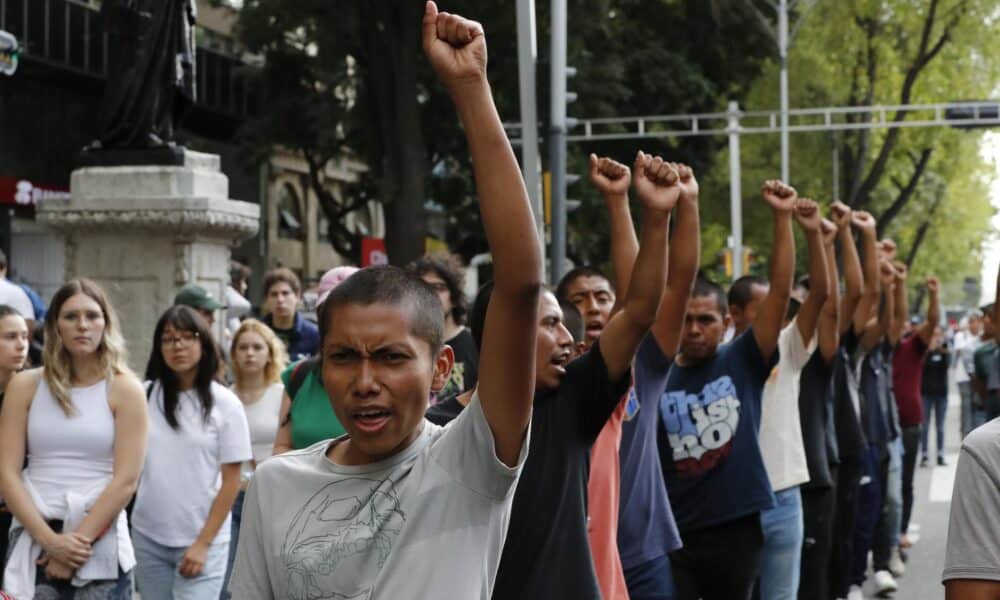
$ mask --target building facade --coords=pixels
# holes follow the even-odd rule
[[[0,74],[0,246],[8,255],[13,273],[37,289],[47,301],[63,280],[63,251],[59,237],[34,220],[34,207],[41,202],[57,202],[67,197],[70,177],[80,150],[96,136],[96,122],[108,65],[108,45],[97,0],[0,0],[0,30],[12,34],[19,42],[19,66],[13,75]],[[254,113],[256,100],[247,71],[254,59],[241,53],[231,34],[238,14],[235,7],[206,0],[198,0],[197,101],[177,132],[182,144],[194,150],[219,154],[234,199],[262,204],[261,233],[232,251],[233,257],[249,264],[254,270],[250,297],[256,301],[257,284],[266,269],[284,265],[298,272],[306,282],[317,279],[326,269],[348,261],[334,253],[325,239],[325,226],[316,199],[306,183],[304,161],[277,149],[265,164],[247,164],[235,138],[245,119]],[[340,185],[355,181],[365,170],[362,164],[346,159],[327,166],[323,181],[335,195],[342,193]],[[378,236],[384,229],[381,211],[375,206],[350,216]]]

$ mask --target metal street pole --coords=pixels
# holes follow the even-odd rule
[[[742,214],[740,148],[740,110],[737,102],[731,100],[728,104],[728,128],[730,160],[730,182],[731,224],[733,279],[740,278],[743,274]]]
[[[545,219],[543,203],[540,170],[536,84],[536,68],[537,50],[534,0],[517,0],[517,22],[520,106],[521,120],[521,154],[523,175],[533,212],[543,253],[543,265],[545,250]]]
[[[789,165],[789,115],[788,66],[787,62],[788,52],[788,0],[780,0],[778,15],[778,39],[780,63],[780,83],[781,139],[780,143],[781,165],[781,178],[783,182],[790,184]]]
[[[566,202],[566,95],[567,29],[567,11],[566,0],[551,0],[551,69],[550,73],[551,97],[550,161],[551,179],[551,252],[550,281],[554,284],[558,283],[563,274],[566,252],[566,233],[567,225]]]

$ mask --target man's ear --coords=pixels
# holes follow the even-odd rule
[[[728,330],[732,325],[732,316],[729,314],[727,314],[723,316],[723,321],[724,329]]]
[[[455,357],[453,349],[449,345],[444,345],[438,353],[434,362],[434,372],[431,389],[435,393],[441,391],[444,387],[448,380],[455,361]]]

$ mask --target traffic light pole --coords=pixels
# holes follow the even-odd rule
[[[731,100],[728,104],[728,124],[730,175],[731,233],[730,243],[732,256],[733,280],[743,276],[742,208],[741,187],[740,138],[740,113],[738,103]]]
[[[567,9],[566,0],[551,0],[551,69],[550,73],[551,99],[550,157],[551,187],[551,219],[550,280],[555,286],[564,273],[566,254],[567,219],[566,204],[566,145],[567,127],[566,112],[567,90],[566,76],[567,56]]]
[[[544,264],[545,244],[545,217],[542,199],[542,190],[540,169],[536,84],[536,65],[537,51],[534,0],[517,0],[517,23],[519,78],[520,110],[522,138],[521,153],[523,176],[532,207],[540,241],[542,245]]]

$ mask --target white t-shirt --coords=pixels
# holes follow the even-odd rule
[[[253,456],[253,460],[259,464],[272,455],[274,443],[279,425],[280,409],[282,399],[284,392],[284,385],[280,382],[276,382],[268,387],[259,399],[250,404],[242,404],[247,419]],[[243,478],[248,480],[253,471],[252,463],[246,462],[243,468]]]
[[[133,528],[162,546],[187,547],[196,540],[207,519],[212,504],[222,484],[220,465],[248,461],[252,455],[247,420],[240,400],[223,385],[213,382],[211,386],[213,405],[207,420],[203,417],[201,404],[195,391],[180,392],[177,412],[178,430],[172,430],[164,415],[162,387],[157,381],[153,386],[149,402],[149,431],[147,455],[132,515]],[[229,514],[212,543],[227,542],[230,538],[230,518]]]
[[[407,449],[383,461],[363,466],[341,466],[326,458],[328,448],[346,437],[273,457],[259,466],[244,500],[239,546],[229,587],[233,597],[245,600],[275,599],[310,600],[321,592],[323,598],[380,599],[399,598],[454,599],[490,598],[508,525],[515,487],[528,449],[527,435],[517,467],[509,468],[497,459],[492,435],[477,395],[466,409],[444,428],[424,420],[419,437]]]
[[[762,398],[762,414],[758,440],[772,489],[776,492],[809,482],[809,475],[801,429],[799,406],[800,375],[817,346],[816,335],[813,335],[809,347],[805,346],[795,318],[780,333],[778,342],[779,360],[764,387]],[[815,402],[823,402],[823,398],[816,398]]]
[[[0,304],[7,305],[13,308],[23,317],[28,320],[35,320],[34,308],[28,295],[21,287],[5,278],[0,277]]]
[[[972,360],[973,354],[979,343],[979,338],[966,331],[963,330],[956,333],[954,337],[954,343],[956,358],[954,362],[955,376],[956,383],[969,382],[972,374],[965,368],[972,365]]]

